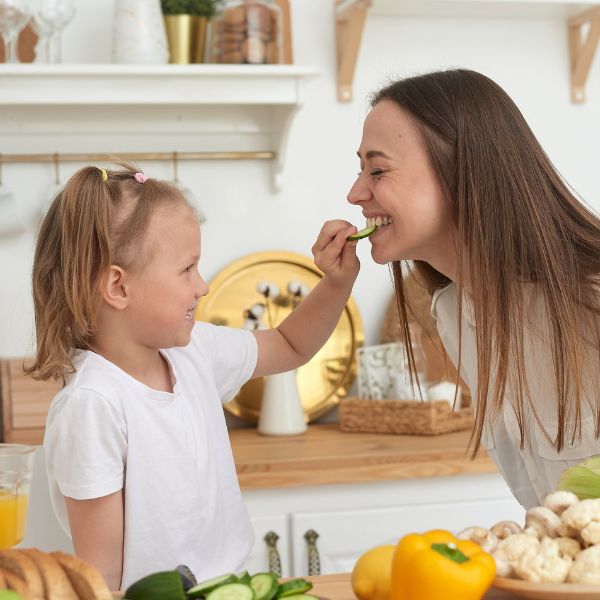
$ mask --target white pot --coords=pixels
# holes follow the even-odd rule
[[[142,64],[164,64],[168,62],[169,55],[163,19],[159,0],[118,0],[115,4],[113,22],[112,55],[112,62],[117,63]]]
[[[289,371],[266,377],[261,406],[258,428],[259,433],[266,435],[295,435],[304,433],[307,428],[306,419],[299,396],[295,371]]]

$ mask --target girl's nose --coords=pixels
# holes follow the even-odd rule
[[[204,296],[208,293],[209,289],[209,287],[202,277],[198,274],[198,281],[196,287],[195,295],[197,299],[198,299]]]
[[[352,186],[347,196],[348,202],[352,204],[359,204],[368,200],[371,198],[371,193],[369,188],[367,184],[363,179],[362,175],[358,175],[357,179]]]

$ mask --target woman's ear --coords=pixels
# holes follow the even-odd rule
[[[111,265],[109,271],[102,288],[101,293],[104,300],[108,305],[117,310],[122,310],[126,308],[129,302],[129,294],[125,283],[126,277],[125,271],[120,267],[115,265]]]

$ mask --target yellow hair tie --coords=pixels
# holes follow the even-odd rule
[[[102,181],[104,181],[104,182],[108,180],[108,175],[107,170],[103,168],[99,168],[102,174]]]

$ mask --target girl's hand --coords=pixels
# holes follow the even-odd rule
[[[336,285],[352,285],[357,276],[360,267],[360,263],[356,254],[356,241],[347,241],[347,237],[357,231],[356,227],[346,221],[340,220],[333,220],[325,223],[312,249],[316,266]]]

